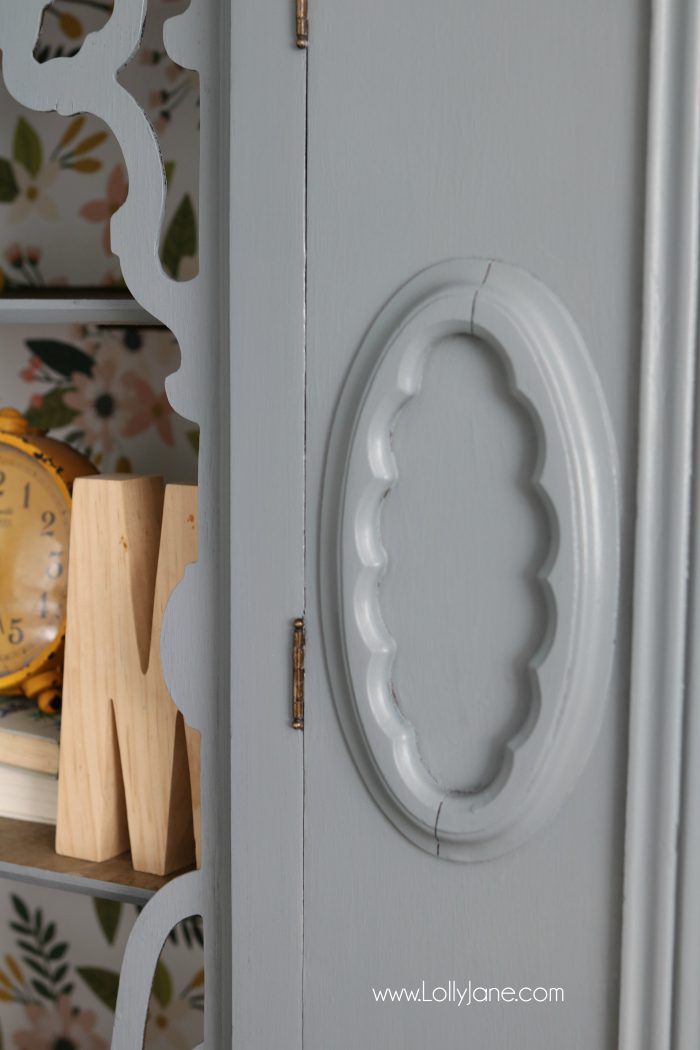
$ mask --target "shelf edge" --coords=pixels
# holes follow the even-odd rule
[[[68,298],[64,299],[44,298],[29,298],[5,299],[0,296],[0,324],[84,323],[117,324],[162,325],[160,321],[149,313],[135,301],[130,299],[118,299]]]
[[[144,904],[158,891],[150,889],[95,879],[0,861],[0,879],[12,880],[85,895],[140,905]]]

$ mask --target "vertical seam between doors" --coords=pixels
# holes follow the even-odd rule
[[[303,206],[303,463],[303,525],[302,530],[303,544],[302,559],[303,581],[303,615],[306,622],[307,598],[307,339],[308,329],[307,318],[308,296],[308,160],[309,138],[309,51],[307,46],[304,52],[305,72],[304,95],[304,183]],[[303,1050],[305,1043],[304,1018],[305,994],[305,885],[306,873],[305,858],[306,776],[306,748],[305,731],[302,736],[302,884],[301,918],[302,922],[301,937],[301,1044]]]

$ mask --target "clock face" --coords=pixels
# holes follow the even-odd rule
[[[65,492],[37,458],[10,445],[0,443],[0,688],[4,677],[16,673],[36,660],[56,641],[64,627],[66,599],[66,576],[69,535],[70,509]]]

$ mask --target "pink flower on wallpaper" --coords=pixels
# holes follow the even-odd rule
[[[103,249],[106,255],[111,254],[110,228],[110,221],[112,216],[126,200],[128,184],[124,170],[121,164],[117,164],[112,170],[108,177],[106,185],[106,196],[102,199],[94,199],[87,202],[80,208],[79,214],[89,222],[104,223],[103,238]]]
[[[39,358],[34,356],[30,360],[28,365],[20,373],[20,377],[27,382],[33,382],[40,371],[41,371],[42,363]]]
[[[25,1012],[30,1028],[16,1031],[13,1036],[13,1042],[17,1050],[53,1050],[57,1047],[69,1047],[73,1050],[107,1050],[108,1043],[93,1031],[97,1020],[94,1011],[80,1011],[71,1007],[70,996],[62,996],[52,1008],[38,1004],[32,1004],[25,1007]]]
[[[17,242],[13,242],[4,250],[4,257],[11,267],[17,268],[21,267],[23,260],[23,252],[21,247]]]
[[[84,431],[84,444],[94,452],[99,450],[108,453],[113,449],[115,435],[126,433],[124,427],[128,417],[129,405],[120,388],[117,365],[114,360],[104,359],[95,363],[92,375],[76,373],[70,378],[75,389],[66,392],[63,397],[64,404],[78,413],[72,425]]]
[[[133,396],[131,403],[131,414],[122,431],[123,437],[132,437],[147,431],[151,426],[155,426],[164,443],[171,447],[175,444],[171,418],[173,411],[164,391],[157,393],[148,381],[133,373],[128,373],[124,378],[124,385],[129,388]]]

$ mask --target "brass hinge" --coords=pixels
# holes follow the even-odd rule
[[[296,0],[296,46],[301,49],[308,48],[308,30],[309,26],[308,17],[308,0]]]
[[[305,627],[303,618],[298,618],[294,620],[293,637],[293,653],[292,668],[293,674],[292,683],[293,687],[292,706],[292,728],[304,730],[305,700],[304,665],[305,657]]]

